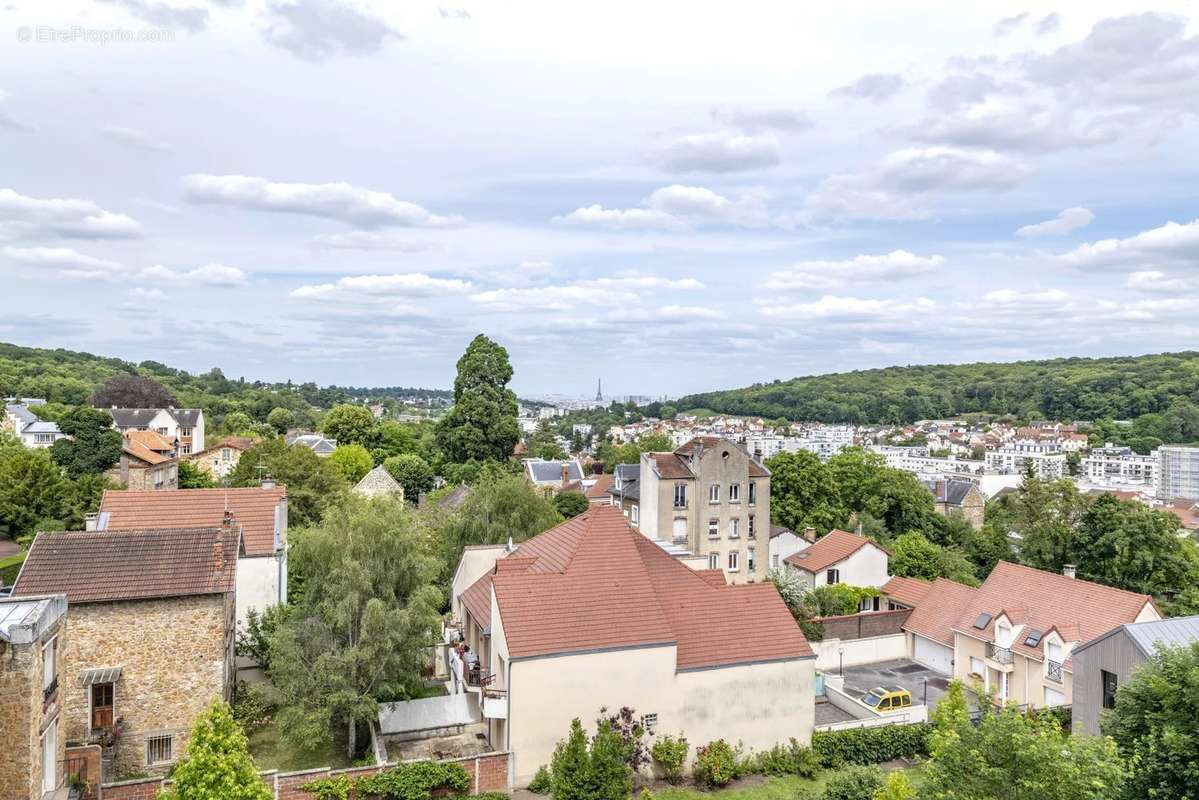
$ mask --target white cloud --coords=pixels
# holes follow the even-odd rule
[[[129,296],[135,300],[156,301],[164,300],[166,297],[166,293],[159,289],[151,288],[135,287],[128,291]]]
[[[139,238],[142,234],[141,224],[127,215],[108,212],[92,201],[70,198],[36,198],[22,195],[11,189],[0,189],[0,231],[8,231],[15,235],[24,235],[32,237],[49,236],[90,239]]]
[[[1005,306],[1025,306],[1056,305],[1069,302],[1073,297],[1061,289],[1052,289],[1040,291],[1023,291],[1007,288],[989,291],[982,296],[982,305]]]
[[[143,131],[126,127],[107,125],[98,129],[100,135],[111,140],[136,149],[157,152],[166,152],[171,149],[166,143],[156,139]]]
[[[1162,226],[1122,239],[1106,239],[1081,245],[1072,251],[1058,257],[1059,262],[1073,267],[1102,269],[1106,268],[1139,267],[1147,268],[1172,263],[1193,267],[1199,257],[1199,218],[1188,223],[1179,224],[1171,221]]]
[[[865,75],[850,83],[833,90],[830,95],[870,100],[877,105],[891,98],[906,86],[907,82],[902,75],[895,73],[875,73]]]
[[[1131,272],[1123,285],[1127,288],[1144,293],[1166,293],[1189,292],[1199,290],[1199,285],[1196,281],[1170,275],[1157,269]]]
[[[141,269],[136,275],[142,280],[156,280],[168,283],[180,282],[222,288],[232,288],[246,285],[248,275],[239,268],[216,263],[210,263],[188,270],[177,270],[158,264]]]
[[[662,276],[648,275],[618,275],[587,280],[578,281],[576,285],[603,288],[612,288],[642,290],[700,290],[706,287],[700,280],[692,278],[673,279]]]
[[[365,12],[342,0],[276,0],[268,5],[269,26],[264,30],[267,41],[288,51],[299,58],[310,61],[320,61],[337,56],[352,56],[369,54],[377,51],[389,41],[403,39],[402,35],[383,20]]]
[[[50,270],[60,276],[89,280],[110,280],[125,269],[123,265],[115,261],[88,256],[71,248],[61,247],[31,247],[25,248],[5,247],[2,252],[6,257],[19,264]]]
[[[0,109],[0,130],[4,130],[16,133],[25,133],[32,132],[36,130],[34,126],[26,122],[11,115]],[[0,88],[0,103],[7,101],[12,95]]]
[[[553,218],[555,222],[579,226],[625,229],[640,228],[667,230],[684,230],[698,224],[722,224],[746,226],[761,226],[769,223],[770,219],[761,192],[746,192],[736,199],[731,199],[708,188],[675,184],[657,189],[643,201],[643,208],[609,209],[596,205],[578,209],[564,216]]]
[[[434,247],[433,243],[408,239],[386,232],[355,230],[349,232],[333,234],[321,234],[314,237],[313,242],[319,246],[335,249],[378,251],[389,251],[411,253],[426,251]]]
[[[752,133],[767,130],[773,130],[789,133],[795,133],[812,127],[813,123],[810,117],[802,111],[788,108],[752,109],[719,106],[712,109],[711,116],[718,122],[729,127]]]
[[[824,260],[798,262],[793,269],[772,272],[761,288],[774,291],[799,291],[817,289],[830,289],[847,283],[888,282],[927,275],[937,270],[945,261],[941,255],[919,256],[903,250],[897,250],[883,255],[859,255],[851,259],[838,261]]]
[[[937,307],[935,301],[923,297],[910,301],[894,299],[869,299],[830,295],[825,295],[815,301],[804,303],[779,303],[774,299],[757,301],[761,307],[761,314],[772,317],[787,317],[799,322],[809,319],[830,319],[863,320],[895,317],[904,315],[930,312]]]
[[[1082,207],[1072,207],[1063,210],[1053,219],[1021,227],[1016,231],[1017,236],[1026,237],[1059,236],[1088,225],[1094,220],[1095,216],[1090,210]]]
[[[616,229],[640,229],[681,230],[687,227],[686,222],[668,213],[659,210],[639,208],[623,209],[605,208],[597,204],[579,208],[565,215],[553,218],[554,222],[567,225],[587,227],[600,227]]]
[[[339,220],[354,226],[369,228],[390,226],[438,228],[461,224],[461,217],[434,214],[416,204],[399,200],[389,193],[359,188],[345,182],[318,184],[272,182],[258,176],[193,174],[182,179],[185,196],[190,202],[226,205],[248,209],[313,216]]]
[[[721,173],[763,169],[777,165],[781,159],[781,150],[778,138],[772,133],[746,134],[734,131],[720,131],[681,136],[661,147],[649,157],[649,161],[663,170],[676,173],[710,172]]]
[[[508,312],[527,310],[558,311],[570,311],[579,305],[604,306],[627,311],[647,297],[660,299],[663,293],[673,291],[697,291],[705,288],[703,283],[693,278],[674,279],[651,275],[623,275],[576,281],[565,285],[530,287],[509,287],[480,292],[470,296],[470,300],[491,311]]]
[[[290,297],[302,300],[349,302],[392,300],[398,298],[425,298],[468,291],[471,287],[470,283],[462,280],[434,278],[422,273],[382,274],[344,277],[330,283],[299,286],[290,293]]]

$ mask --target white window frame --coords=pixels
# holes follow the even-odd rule
[[[969,661],[970,669],[970,674],[975,674],[981,677],[985,675],[985,664],[981,658],[971,656]]]
[[[740,503],[739,489],[740,483],[730,483],[728,487],[728,499],[730,503]]]
[[[639,506],[634,504],[630,506],[630,519],[633,525],[637,525],[639,522]]]
[[[748,486],[748,504],[752,506],[756,504],[757,495],[756,486],[756,481],[749,481]]]
[[[43,692],[46,692],[53,684],[57,677],[57,634],[48,640],[42,647],[41,651],[43,668]],[[47,651],[50,655],[47,659]]]
[[[747,572],[756,572],[757,563],[756,562],[756,553],[754,547],[747,548]]]
[[[159,731],[147,733],[144,740],[144,747],[145,765],[150,766],[173,763],[176,759],[174,749],[174,733]],[[166,741],[167,758],[151,759],[151,750],[157,742],[161,755],[161,744]]]
[[[737,550],[731,550],[728,554],[727,564],[728,564],[728,572],[738,572],[740,568],[740,552]]]
[[[719,518],[710,518],[708,522],[708,535],[709,539],[715,539],[719,538]]]
[[[709,552],[709,569],[719,569],[719,553],[715,551]]]
[[[830,568],[826,570],[826,585],[834,585],[841,582],[840,579],[839,569],[835,568]]]
[[[674,484],[674,508],[679,509],[683,509],[687,508],[687,484],[679,482]]]
[[[720,501],[720,483],[711,483],[709,489],[709,504],[718,504]]]
[[[739,518],[734,517],[729,519],[729,538],[733,539],[740,538],[739,522],[740,522]]]
[[[42,787],[43,793],[50,793],[55,791],[58,787],[57,773],[58,769],[57,750],[57,743],[59,732],[59,720],[56,716],[39,736],[42,755]]]

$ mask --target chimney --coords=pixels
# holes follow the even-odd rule
[[[1062,573],[1065,577],[1073,579],[1076,578],[1076,565],[1072,564],[1064,564],[1063,566]]]
[[[222,524],[225,529],[232,529],[235,524],[235,519],[233,513],[227,509],[224,512]]]
[[[98,531],[98,521],[99,515],[96,513],[90,513],[85,515],[85,531]]]
[[[276,487],[276,482],[273,476],[268,475],[264,475],[260,482],[261,488],[266,489],[272,489]]]
[[[563,484],[569,483],[569,472],[570,472],[568,463],[563,463],[561,470],[561,479]]]
[[[218,536],[214,543],[213,554],[213,571],[218,573],[223,571],[224,567],[224,550],[222,537]]]
[[[814,543],[816,540],[816,530],[813,526],[808,526],[803,529],[802,538],[810,543]]]

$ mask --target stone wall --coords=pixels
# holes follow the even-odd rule
[[[260,773],[262,778],[272,790],[277,800],[312,800],[313,795],[299,787],[314,780],[342,775],[353,777],[372,775],[395,764],[387,764],[380,766],[364,767],[336,770],[326,768],[287,773],[272,771]],[[472,777],[472,794],[495,791],[504,791],[508,790],[509,752],[499,752],[448,760],[461,764]],[[170,785],[170,781],[159,778],[149,778],[141,780],[104,784],[99,800],[154,800],[159,789]]]
[[[65,640],[65,619],[60,619],[56,625],[42,635],[39,641],[28,644],[0,643],[0,731],[5,742],[0,747],[0,798],[42,797],[42,737],[49,725],[58,725],[56,764],[62,763],[65,753],[65,736],[61,726],[62,688],[45,698],[43,692],[43,646],[55,636],[60,647]],[[60,668],[59,683],[61,688],[62,677]]]
[[[820,622],[823,626],[825,640],[834,639],[848,640],[889,635],[900,633],[903,625],[912,612],[908,609],[880,612],[867,612],[858,614],[818,618],[814,621]]]
[[[106,667],[123,668],[114,693],[114,719],[123,720],[123,733],[116,747],[112,769],[103,777],[108,781],[130,772],[165,772],[169,765],[145,765],[145,741],[147,734],[174,736],[173,753],[176,758],[185,750],[187,734],[196,717],[216,698],[228,699],[233,673],[233,595],[229,594],[147,600],[72,604],[68,612],[72,632],[64,654],[60,683],[63,700],[63,733],[71,742],[87,742],[90,736],[89,689],[78,684],[82,670]]]

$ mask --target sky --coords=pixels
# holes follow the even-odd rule
[[[466,343],[482,331],[509,348],[518,393],[591,394],[600,378],[607,394],[670,396],[804,375],[893,365],[1150,353],[1199,348],[1199,14],[1191,2],[910,2],[766,3],[533,1],[369,4],[355,0],[0,0],[0,342],[73,349],[253,379],[447,388]]]

